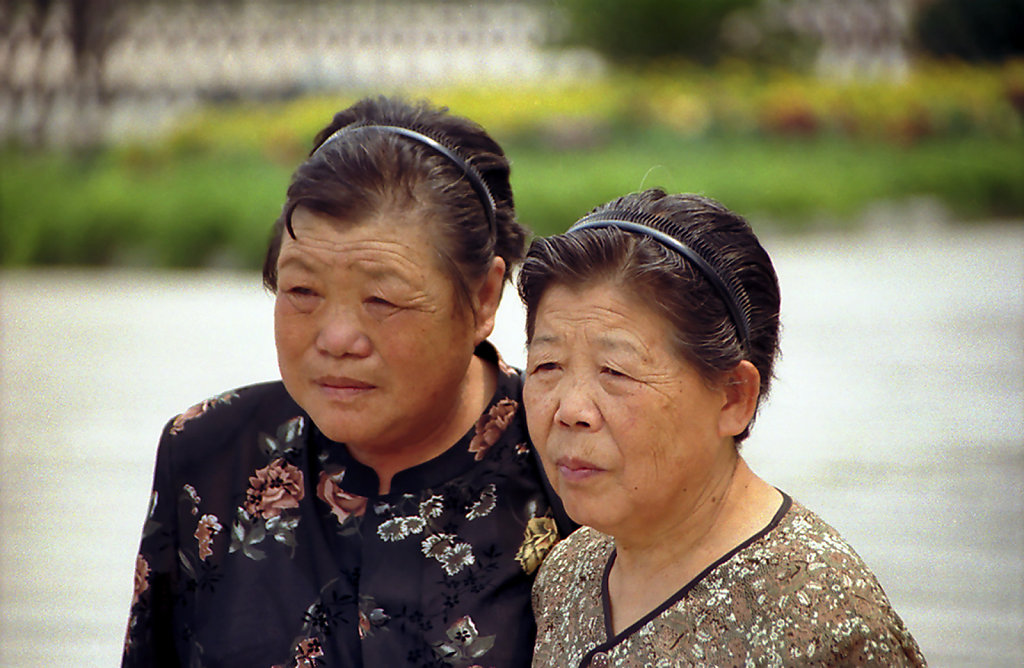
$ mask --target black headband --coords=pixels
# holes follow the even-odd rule
[[[741,347],[749,352],[750,330],[749,320],[744,310],[739,304],[746,303],[745,294],[741,298],[742,286],[732,286],[729,281],[724,280],[719,272],[698,252],[675,237],[645,223],[617,218],[598,213],[590,217],[585,217],[570,227],[567,233],[585,229],[612,227],[648,236],[669,249],[678,253],[698,268],[719,294],[726,306],[736,329]],[[608,212],[618,216],[618,212]]]
[[[311,157],[316,155],[322,148],[347,132],[365,129],[374,129],[400,135],[414,140],[434,150],[447,158],[453,163],[464,173],[483,206],[488,223],[492,240],[497,238],[496,208],[492,194],[478,171],[458,154],[457,152],[423,133],[400,126],[369,124],[365,125],[350,125],[340,128],[324,140],[314,151]],[[291,233],[290,220],[287,227]]]

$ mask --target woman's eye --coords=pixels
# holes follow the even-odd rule
[[[365,298],[364,302],[365,306],[374,317],[383,318],[390,316],[400,311],[401,307],[385,298],[377,296]]]
[[[319,299],[319,295],[314,289],[303,286],[294,286],[283,289],[284,294],[293,307],[300,311],[311,311],[316,308]]]
[[[552,371],[557,370],[558,366],[556,362],[545,362],[536,364],[533,368],[533,372],[537,372]]]
[[[399,308],[395,303],[385,298],[377,296],[373,296],[365,299],[365,303],[371,307],[380,310],[385,309],[391,311]]]
[[[300,304],[307,305],[312,304],[315,300],[319,298],[319,294],[311,288],[298,286],[288,289],[287,292],[292,301]]]
[[[614,368],[610,367],[604,367],[600,370],[602,374],[615,378],[629,378],[628,375]]]

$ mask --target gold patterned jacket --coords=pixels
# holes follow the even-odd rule
[[[533,666],[539,668],[570,666],[653,668],[684,666],[925,666],[925,658],[868,567],[831,526],[784,494],[784,502],[769,525],[716,562],[649,614],[616,636],[609,626],[607,576],[614,559],[614,539],[584,526],[556,546],[544,562],[533,588],[533,604],[538,627]]]

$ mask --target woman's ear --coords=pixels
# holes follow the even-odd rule
[[[731,437],[740,434],[749,424],[755,412],[760,388],[760,375],[757,369],[751,362],[746,360],[739,362],[726,376],[723,383],[724,401],[719,419],[719,437]]]
[[[477,345],[483,341],[492,333],[498,308],[502,295],[506,265],[504,259],[496,256],[492,261],[491,265],[473,295],[475,319],[475,341]]]

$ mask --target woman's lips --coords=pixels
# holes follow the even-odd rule
[[[316,379],[314,383],[330,396],[338,398],[347,398],[357,396],[375,388],[375,386],[360,380],[347,377],[324,376]]]
[[[592,463],[586,461],[581,459],[566,457],[556,460],[556,467],[561,477],[567,481],[572,482],[579,482],[587,479],[604,471]]]

